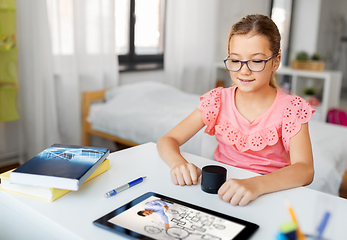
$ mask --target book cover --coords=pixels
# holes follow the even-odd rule
[[[0,175],[1,182],[0,186],[0,190],[8,191],[9,192],[19,194],[36,198],[41,200],[45,200],[50,202],[54,201],[64,195],[71,191],[71,190],[43,187],[36,186],[32,186],[17,184],[10,184],[10,174],[14,169],[11,170],[1,174]],[[105,159],[101,164],[89,177],[85,182],[87,182],[105,172],[109,169],[109,159]]]
[[[71,145],[54,144],[37,155],[10,173],[10,182],[13,183],[34,186],[49,187],[76,191],[103,161],[109,154],[109,149],[96,147],[87,147]]]

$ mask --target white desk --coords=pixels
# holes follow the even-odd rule
[[[345,239],[346,235],[347,200],[305,188],[298,188],[265,195],[259,198],[245,207],[233,206],[219,199],[218,195],[208,194],[201,190],[200,185],[183,187],[174,185],[171,181],[169,173],[169,168],[159,157],[154,143],[150,143],[114,153],[109,156],[110,162],[110,170],[85,184],[76,192],[71,192],[59,199],[51,203],[23,196],[0,191],[0,239],[65,239],[124,239],[123,237],[94,226],[92,222],[98,218],[146,192],[152,191],[188,202],[226,214],[256,223],[260,226],[259,230],[253,235],[252,239],[272,240],[279,229],[280,224],[291,219],[285,205],[285,199],[289,199],[294,209],[303,232],[312,234],[327,204],[333,207],[332,216],[325,232],[324,236],[330,239]],[[103,193],[141,176],[147,176],[146,180],[142,183],[121,193],[114,197],[105,199]],[[228,172],[228,177],[243,178],[252,176],[256,174],[226,165]],[[190,154],[183,154],[186,158],[200,167],[211,164],[222,164]]]

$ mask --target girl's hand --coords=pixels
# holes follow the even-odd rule
[[[173,167],[170,172],[171,177],[174,184],[183,186],[186,185],[196,185],[201,174],[201,169],[195,166],[194,164],[190,163],[182,163]]]
[[[230,202],[232,205],[237,206],[235,205],[243,206],[247,205],[249,202],[254,200],[261,195],[261,193],[259,189],[259,184],[260,179],[250,178],[248,179],[230,179],[225,182],[220,188],[218,192],[219,197],[223,200],[227,202]]]

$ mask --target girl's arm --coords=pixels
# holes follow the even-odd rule
[[[221,199],[234,205],[238,205],[242,206],[247,205],[250,201],[254,200],[261,195],[268,193],[291,188],[308,185],[312,182],[314,174],[313,159],[311,145],[308,128],[308,123],[304,123],[301,127],[300,131],[290,139],[290,153],[291,165],[280,169],[268,174],[246,179],[230,179],[223,184],[218,193]]]
[[[164,161],[169,165],[171,169],[170,173],[172,180],[174,184],[185,185],[198,184],[198,179],[201,174],[201,170],[193,164],[188,162],[184,159],[180,153],[179,147],[195,135],[198,131],[202,129],[205,125],[202,119],[202,113],[199,109],[195,109],[192,113],[157,141],[157,147],[159,154]]]

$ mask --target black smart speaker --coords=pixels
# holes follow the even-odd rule
[[[208,193],[217,194],[218,190],[225,181],[226,181],[227,171],[224,167],[219,166],[215,165],[210,165],[202,168],[202,176],[201,189],[206,192]]]

